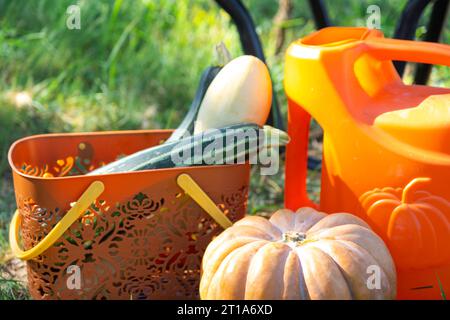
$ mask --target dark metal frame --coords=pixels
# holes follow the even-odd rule
[[[446,21],[450,0],[409,0],[406,4],[396,28],[393,38],[409,40],[414,40],[418,23],[424,12],[427,7],[432,4],[433,6],[431,15],[428,22],[426,35],[424,41],[439,42],[440,37]],[[431,71],[432,65],[424,64],[418,64],[416,71],[414,81],[415,84],[427,84]],[[403,76],[406,64],[405,62],[399,61],[394,63],[400,76]]]
[[[234,22],[238,30],[242,47],[245,54],[253,55],[265,62],[265,58],[261,43],[256,31],[253,21],[248,11],[240,0],[215,0],[220,7],[228,13]],[[272,107],[267,122],[268,124],[280,129],[284,129],[284,121],[283,121],[277,99],[274,90],[273,92]]]
[[[325,4],[323,0],[308,0],[314,19],[315,24],[317,29],[321,29],[330,26],[331,24]]]
[[[427,6],[431,3],[431,0],[409,0],[406,4],[396,28],[394,34],[394,38],[398,39],[411,40],[415,39],[415,33],[420,19]],[[395,66],[400,76],[403,76],[406,64],[405,62],[401,61],[396,61]]]
[[[427,32],[425,36],[425,41],[435,42],[439,42],[443,30],[445,25],[450,6],[450,0],[438,0],[435,1],[427,27]],[[417,66],[414,83],[423,85],[427,83],[430,76],[431,72],[432,65],[426,64],[421,64]]]
[[[393,37],[399,39],[413,40],[420,19],[428,5],[433,4],[433,8],[427,28],[427,32],[424,41],[439,42],[445,23],[449,7],[450,0],[409,0],[404,8]],[[253,55],[265,62],[264,52],[259,38],[256,32],[254,23],[250,14],[240,0],[215,0],[218,5],[229,14],[238,29],[241,45],[245,54]],[[332,25],[325,4],[324,0],[308,0],[317,30]],[[281,129],[284,129],[284,122],[282,117],[274,91],[271,111],[267,123]],[[427,64],[421,64],[417,66],[414,83],[419,84],[426,84],[429,78],[432,66]],[[314,169],[320,166],[320,160],[308,157],[308,168]],[[394,63],[400,76],[403,76],[405,68],[405,62],[398,61]]]
[[[450,0],[409,0],[406,4],[398,23],[393,37],[399,39],[413,40],[420,19],[428,5],[433,4],[433,7],[426,34],[424,41],[438,42],[444,27],[449,7]],[[240,0],[215,0],[219,6],[228,13],[236,25],[238,30],[243,51],[247,54],[253,55],[265,61],[264,52],[259,38],[256,32],[254,24],[250,14]],[[316,28],[320,29],[331,25],[330,19],[326,8],[324,0],[308,0],[313,16]],[[424,84],[428,81],[432,65],[421,64],[417,68],[414,83],[420,84]],[[275,96],[273,110],[267,122],[280,128],[284,127],[279,110],[277,101]],[[395,64],[398,73],[403,76],[406,63],[398,60]]]
[[[433,4],[432,12],[429,20],[424,41],[439,42],[445,23],[449,6],[449,0],[409,0],[405,6],[393,37],[399,39],[414,40],[418,23],[428,5]],[[418,64],[416,71],[414,81],[415,84],[427,84],[431,71],[431,65],[425,64]],[[403,76],[406,64],[407,63],[398,61],[394,63],[400,76]]]
[[[243,50],[246,54],[253,55],[264,61],[265,61],[264,53],[262,47],[260,40],[256,32],[255,26],[253,20],[248,11],[245,7],[240,0],[216,0],[217,4],[225,11],[228,13],[234,22],[238,30]]]

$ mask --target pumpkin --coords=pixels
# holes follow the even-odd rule
[[[367,192],[360,197],[360,202],[369,222],[386,242],[397,266],[401,268],[420,268],[434,266],[450,259],[450,251],[448,247],[450,240],[450,202],[423,189],[424,185],[430,183],[430,178],[415,178],[403,188],[388,188],[377,189]]]
[[[213,80],[207,90],[199,109],[194,129],[195,134],[211,129],[217,129],[225,126],[243,123],[254,123],[261,126],[264,125],[270,112],[272,97],[272,85],[270,75],[267,67],[264,62],[253,56],[245,55],[236,58],[226,64]]]
[[[310,208],[302,208],[295,212],[285,209],[279,210],[273,214],[269,220],[258,216],[247,216],[227,229],[211,242],[205,252],[202,263],[202,275],[200,285],[200,295],[202,299],[393,299],[396,294],[396,275],[393,261],[381,238],[375,234],[363,220],[347,213],[339,213],[328,215]],[[377,284],[372,283],[374,274],[377,279]]]

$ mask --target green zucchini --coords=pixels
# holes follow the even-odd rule
[[[135,171],[143,170],[203,165],[222,164],[228,164],[247,161],[256,155],[258,151],[264,148],[286,145],[289,139],[286,133],[277,129],[265,125],[261,133],[259,125],[253,124],[240,124],[228,126],[217,130],[211,130],[175,141],[169,142],[143,150],[120,159],[88,173],[88,175]],[[274,143],[269,139],[271,135],[278,135],[279,139]]]

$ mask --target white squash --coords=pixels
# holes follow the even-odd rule
[[[265,124],[270,111],[272,99],[272,85],[271,80],[267,66],[260,60],[253,56],[245,55],[234,59],[224,66],[212,82],[207,91],[200,107],[194,130],[195,134],[213,128],[217,129],[229,125],[243,123],[254,123],[261,126]]]

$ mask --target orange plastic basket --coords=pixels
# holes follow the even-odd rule
[[[119,156],[132,153],[159,143],[171,135],[169,130],[70,134],[56,134],[33,136],[18,141],[10,148],[9,161],[12,168],[18,210],[13,219],[10,233],[11,245],[27,262],[29,286],[32,297],[39,299],[197,299],[201,259],[206,246],[223,228],[193,200],[189,188],[200,187],[217,206],[232,222],[245,215],[249,180],[249,164],[161,169],[127,173],[87,176],[83,174],[114,160]],[[74,221],[56,242],[45,244],[49,237],[69,219],[71,214]],[[17,238],[19,229],[25,251],[21,251]]]

